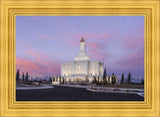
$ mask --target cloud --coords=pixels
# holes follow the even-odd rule
[[[79,47],[80,45],[80,41],[76,41],[72,40],[74,41],[66,41],[68,45],[75,47]]]
[[[101,34],[103,35],[99,34],[88,34],[82,35],[76,34],[71,36],[73,36],[73,37],[67,40],[63,40],[69,45],[75,47],[79,47],[81,38],[84,37],[86,45],[87,45],[87,48],[93,48],[100,49],[104,49],[105,45],[104,46],[104,41],[110,40],[109,39],[109,34]]]
[[[29,55],[31,57],[39,58],[44,59],[50,59],[50,58],[46,56],[48,55],[45,55],[39,52],[32,50],[28,50],[23,53],[25,53]]]
[[[31,60],[19,58],[16,58],[16,68],[19,68],[21,72],[25,72],[34,73],[42,71],[47,68],[44,67],[46,66],[44,66],[41,64],[38,63],[40,62],[36,62]]]
[[[89,48],[87,52],[93,61],[94,60],[104,61],[106,56],[106,53],[102,52],[98,50],[90,49]]]
[[[37,36],[39,37],[37,38],[44,40],[54,40],[58,38],[55,38],[46,34],[41,34]]]
[[[135,48],[140,45],[144,44],[144,38],[139,38],[137,39],[133,37],[126,39],[123,41],[123,46],[127,48]]]
[[[83,37],[85,38],[83,39],[91,40],[89,39],[93,39],[97,41],[107,40],[110,35],[108,34],[87,34],[81,35],[77,34],[76,36],[75,34],[75,37],[81,39]]]
[[[33,75],[35,74],[44,75],[42,76],[47,75],[60,74],[60,69],[61,61],[59,60],[54,59],[49,57],[43,53],[36,51],[30,50],[25,51],[25,53],[29,55],[27,56],[29,57],[25,58],[16,57],[16,68],[19,68],[21,72],[29,72],[29,74],[33,74]],[[33,57],[35,59],[30,59]]]
[[[141,46],[141,48],[138,48],[140,49],[135,52],[136,53],[131,53],[131,54],[127,56],[127,55],[123,57],[116,61],[115,62],[116,68],[126,70],[137,70],[137,71],[144,68],[144,50]]]
[[[122,45],[123,46],[127,48],[135,48],[141,46],[142,46],[142,43],[144,46],[144,27],[143,29],[139,28],[141,29],[136,29],[138,30],[132,33],[128,34],[127,34],[122,37],[123,38]]]
[[[89,42],[86,42],[87,47],[97,49],[104,49],[105,45],[102,43]]]
[[[36,74],[38,73],[40,75],[50,75],[59,74],[60,72],[60,62],[58,61],[47,61],[47,62],[40,59],[35,60],[31,60],[22,58],[16,58],[16,66],[17,70],[19,68],[21,73],[24,72],[24,73],[29,72],[30,75]]]

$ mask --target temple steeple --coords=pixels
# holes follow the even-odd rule
[[[80,51],[78,55],[79,56],[76,56],[74,60],[90,60],[90,58],[86,52],[86,46],[84,38],[82,37],[80,41]]]
[[[82,37],[80,42],[85,42],[84,38]]]
[[[86,46],[84,38],[82,37],[81,41],[80,42],[80,51],[81,53],[85,52],[86,54]]]

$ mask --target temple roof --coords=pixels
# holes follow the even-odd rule
[[[82,37],[81,41],[79,42],[85,42],[84,38]]]

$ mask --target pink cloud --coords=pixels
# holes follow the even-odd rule
[[[105,41],[109,39],[108,36],[109,38],[109,34],[104,34],[100,35],[94,34],[84,34],[86,35],[81,36],[83,35],[72,35],[75,37],[69,40],[66,40],[67,43],[72,46],[77,47],[79,46],[80,41],[82,37],[84,37],[87,47],[95,48],[99,48],[100,49],[104,48],[104,44],[103,41]]]
[[[120,60],[115,61],[115,66],[120,69],[122,70],[123,68],[124,70],[131,69],[129,70],[135,69],[133,70],[138,69],[136,70],[141,69],[144,67],[144,53],[143,48],[140,48],[139,50],[134,53],[130,55],[127,55],[122,58],[118,59]]]
[[[49,59],[49,57],[46,57],[48,56],[41,53],[31,50],[28,50],[24,52],[30,56],[37,58],[41,58],[40,59],[42,58],[45,59]]]
[[[104,44],[100,43],[90,42],[85,42],[87,47],[88,49],[88,47],[91,48],[95,48],[100,49],[104,48]],[[80,45],[80,41],[71,41],[73,42],[68,42],[68,44],[75,47],[79,47]]]
[[[41,53],[36,51],[28,50],[29,51],[25,51],[25,53],[32,57],[34,57],[34,60],[26,59],[17,57],[16,60],[16,68],[19,68],[21,72],[29,72],[29,74],[36,74],[38,73],[40,75],[51,74],[51,75],[55,74],[59,74],[60,72],[60,67],[61,61],[52,59],[48,57],[47,56],[47,55]]]
[[[89,46],[93,48],[95,47],[97,48],[101,48],[99,47],[103,48],[103,44],[100,44],[104,42],[101,41],[106,41],[108,39],[109,35],[110,34],[92,34],[78,35],[72,35],[72,38],[68,39],[63,38],[65,39],[62,40],[62,39],[57,39],[51,36],[45,34],[41,34],[37,37],[43,40],[55,40],[55,39],[57,40],[61,40],[71,46],[78,47],[79,45],[79,43],[82,37],[84,37],[86,41],[86,42],[88,45]],[[92,42],[93,38],[94,40],[95,41],[100,42],[98,43]]]
[[[38,73],[40,75],[51,74],[49,75],[58,74],[60,73],[60,62],[58,61],[49,61],[47,62],[39,59],[37,60],[32,61],[32,60],[21,58],[16,58],[16,68],[19,68],[21,73],[21,75],[23,71],[24,73],[29,72],[29,74],[36,74]]]
[[[144,40],[142,39],[131,39],[127,38],[129,39],[124,39],[126,40],[122,42],[124,42],[123,45],[128,48],[134,48],[144,43]]]
[[[16,67],[20,69],[21,72],[27,72],[32,73],[36,73],[37,71],[41,71],[45,69],[45,67],[40,64],[33,61],[27,59],[17,58],[16,59]]]
[[[104,48],[104,44],[100,43],[90,42],[86,42],[87,47],[95,48],[99,49],[103,49]]]
[[[106,56],[106,54],[105,53],[98,50],[91,49],[87,49],[89,50],[87,51],[89,55],[91,58],[91,59],[96,60],[104,61]]]
[[[134,48],[139,46],[139,45],[143,46],[141,45],[144,44],[144,34],[143,33],[139,34],[138,38],[137,35],[137,33],[132,33],[134,34],[129,34],[124,36],[123,38],[124,38],[122,42],[124,42],[121,44],[125,47],[130,48]]]
[[[86,34],[84,35],[75,35],[75,37],[81,39],[83,37],[87,39],[87,40],[92,39],[99,41],[106,40],[108,39],[109,35],[110,34]]]
[[[74,47],[76,47],[80,46],[80,41],[66,41],[68,44]]]

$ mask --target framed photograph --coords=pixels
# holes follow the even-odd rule
[[[0,84],[0,105],[1,107],[0,116],[4,117],[21,116],[55,117],[60,116],[109,116],[117,116],[115,117],[126,116],[138,117],[143,116],[160,117],[160,89],[159,58],[160,42],[159,38],[160,18],[160,0],[154,0],[141,1],[131,0],[120,0],[112,1],[108,0],[100,1],[85,1],[81,0],[77,1],[70,0],[66,1],[62,0],[58,1],[54,0],[37,1],[31,0],[30,1],[24,0],[21,1],[17,0],[0,0],[1,29],[0,48]]]
[[[144,16],[16,16],[16,89],[16,101],[144,101],[144,28]]]

